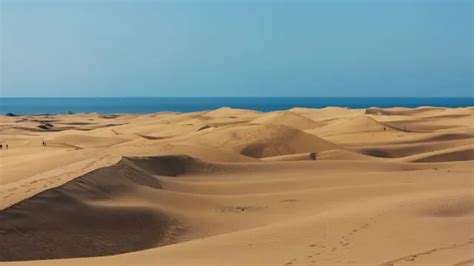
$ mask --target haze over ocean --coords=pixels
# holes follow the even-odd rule
[[[473,98],[158,98],[148,97],[146,98],[0,98],[0,113],[29,114],[52,114],[72,112],[131,113],[150,113],[164,111],[190,112],[216,109],[222,107],[228,107],[250,109],[261,111],[266,111],[285,110],[295,107],[322,108],[330,106],[335,106],[355,108],[384,107],[409,107],[428,106],[451,107],[459,107],[474,106]]]

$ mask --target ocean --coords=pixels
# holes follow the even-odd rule
[[[474,98],[169,98],[142,97],[138,98],[0,98],[0,114],[12,113],[17,114],[53,114],[66,113],[70,111],[76,113],[97,112],[109,114],[116,113],[151,113],[163,111],[188,112],[216,109],[222,107],[228,107],[250,109],[261,111],[285,110],[295,107],[322,108],[330,106],[334,106],[354,108],[384,107],[414,107],[425,106],[448,107],[459,107],[474,106]]]

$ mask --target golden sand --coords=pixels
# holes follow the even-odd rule
[[[121,265],[324,265],[351,264],[368,265],[424,264],[471,265],[474,261],[474,180],[473,171],[474,149],[474,108],[418,108],[360,109],[333,108],[315,109],[299,108],[269,113],[227,108],[207,112],[104,116],[98,113],[65,115],[0,117],[0,143],[10,148],[0,150],[0,259],[2,265]]]

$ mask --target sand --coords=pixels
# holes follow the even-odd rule
[[[0,117],[0,143],[10,148],[0,150],[0,265],[316,265],[388,265],[409,264],[472,265],[474,261],[474,110],[470,108],[382,108],[356,109],[330,107],[321,109],[296,108],[268,113],[228,108],[193,113],[119,114],[115,115],[87,114]]]

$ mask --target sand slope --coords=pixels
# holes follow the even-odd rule
[[[146,174],[125,159],[116,165],[99,169],[71,181],[58,188],[48,190],[5,210],[0,213],[0,231],[4,232],[2,236],[0,260],[23,260],[90,256],[105,255],[143,249],[155,245],[160,241],[166,244],[165,237],[168,232],[166,228],[171,226],[171,219],[162,214],[159,210],[139,204],[126,204],[133,199],[140,198],[139,190],[144,189],[161,189],[160,181]],[[154,234],[148,234],[149,230],[153,230]],[[22,247],[13,249],[12,247]]]

